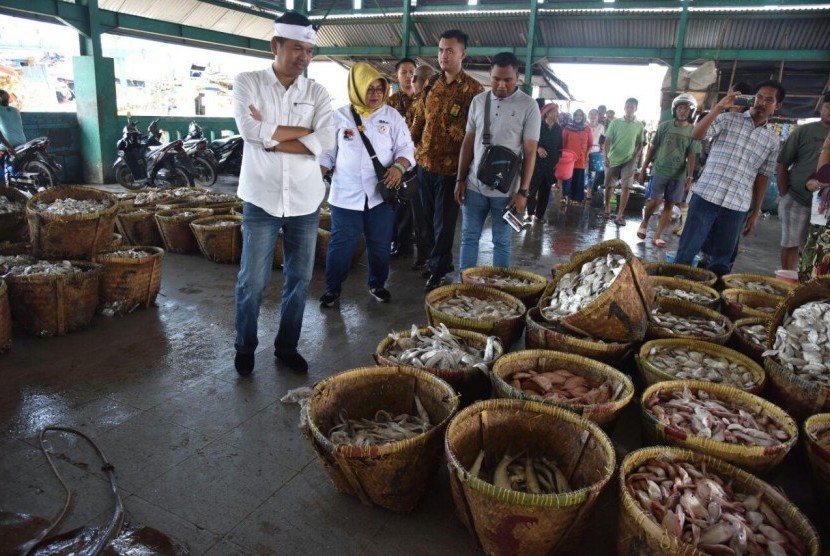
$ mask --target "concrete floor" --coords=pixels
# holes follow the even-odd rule
[[[0,425],[0,509],[52,517],[63,504],[63,492],[38,449],[37,434],[44,425],[59,424],[77,427],[96,438],[115,468],[129,520],[165,531],[195,554],[478,554],[476,542],[455,517],[445,466],[441,468],[418,508],[407,516],[364,507],[356,499],[336,493],[298,426],[298,408],[278,401],[288,389],[311,384],[342,370],[374,364],[370,355],[386,333],[425,322],[422,281],[405,260],[394,260],[388,286],[393,296],[392,304],[380,305],[367,293],[365,263],[355,268],[345,285],[340,304],[334,309],[320,310],[316,301],[324,291],[322,269],[315,269],[300,350],[311,362],[308,376],[294,374],[276,365],[272,353],[282,276],[275,271],[260,317],[261,348],[252,377],[239,378],[232,366],[235,265],[215,265],[199,256],[166,255],[158,307],[115,318],[96,317],[88,328],[60,338],[37,339],[15,330],[13,349],[0,357]],[[547,275],[553,263],[567,260],[572,253],[606,239],[621,237],[645,260],[661,260],[676,247],[676,238],[662,251],[636,239],[637,215],[633,212],[622,229],[599,218],[595,210],[581,206],[563,209],[553,201],[547,222],[514,236],[514,266]],[[47,441],[75,494],[72,512],[61,529],[106,523],[111,503],[95,456],[74,438],[52,433]],[[830,524],[817,508],[800,445],[769,478],[806,512],[819,530],[830,531]],[[734,271],[770,274],[778,267],[779,220],[773,216],[762,220],[756,233],[744,241]],[[614,480],[599,501],[590,527],[580,554],[605,554],[614,552],[617,506]],[[638,411],[632,403],[609,431],[621,456],[640,445]],[[233,180],[223,179],[216,189],[234,191]],[[482,249],[481,264],[488,264],[492,250]],[[631,372],[631,362],[621,362],[622,369]],[[522,349],[522,339],[512,349]]]

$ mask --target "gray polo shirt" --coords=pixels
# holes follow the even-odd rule
[[[538,141],[541,123],[540,111],[536,102],[529,96],[518,89],[507,98],[491,97],[490,131],[491,137],[490,144],[502,146],[510,149],[521,156],[525,139]],[[484,110],[486,95],[493,95],[489,90],[474,97],[470,105],[466,127],[466,132],[475,132],[474,155],[467,181],[467,187],[487,197],[512,197],[517,192],[522,172],[518,172],[509,192],[503,193],[480,183],[476,177],[479,162],[482,158],[486,147],[482,142],[484,126]]]

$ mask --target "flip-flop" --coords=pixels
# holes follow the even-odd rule
[[[614,223],[618,226],[624,226],[626,225],[626,221],[622,218],[618,217],[614,220]]]
[[[640,227],[637,232],[636,234],[639,239],[644,240],[646,239],[647,232],[647,228],[645,227]]]
[[[611,218],[611,216],[610,212],[605,212],[604,211],[603,216],[606,220]]]
[[[659,238],[656,238],[652,240],[652,245],[659,248],[665,248],[668,244],[663,240]]]

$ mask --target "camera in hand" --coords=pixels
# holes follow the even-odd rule
[[[743,106],[750,107],[754,106],[755,100],[755,95],[739,95],[734,98],[733,104],[737,106]]]
[[[503,218],[507,224],[517,232],[521,232],[528,224],[519,219],[516,214],[515,207],[509,207],[511,208],[506,208],[503,214]]]

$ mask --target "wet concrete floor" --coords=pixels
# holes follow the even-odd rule
[[[314,271],[300,350],[311,363],[307,377],[279,367],[272,355],[282,275],[275,271],[260,316],[260,345],[254,374],[244,379],[233,368],[234,288],[237,266],[213,264],[200,256],[166,255],[158,307],[115,318],[97,316],[88,328],[59,338],[38,339],[15,330],[12,351],[0,356],[0,509],[53,517],[63,505],[63,493],[37,446],[39,429],[56,424],[76,427],[95,438],[115,467],[129,521],[160,528],[197,554],[475,554],[481,551],[456,517],[443,464],[419,506],[407,516],[361,506],[356,499],[336,493],[298,426],[298,408],[278,401],[288,389],[309,384],[346,369],[373,365],[371,353],[388,332],[424,323],[423,281],[405,260],[394,260],[388,285],[394,299],[387,305],[377,303],[367,292],[365,259],[352,271],[337,307],[321,311],[316,301],[324,292],[322,268]],[[639,215],[632,211],[624,228],[605,221],[598,210],[582,206],[561,207],[553,197],[547,221],[514,236],[514,266],[548,276],[553,263],[568,260],[571,254],[607,239],[622,238],[646,261],[662,260],[676,249],[677,239],[666,233],[670,246],[662,251],[636,239]],[[68,530],[82,524],[104,525],[112,506],[97,458],[79,439],[50,432],[46,441],[74,492],[71,513],[60,529]],[[800,446],[766,479],[782,488],[822,531],[830,530],[826,515],[819,511]],[[757,232],[744,240],[734,271],[772,274],[778,267],[779,220],[772,216],[761,220]],[[614,553],[617,514],[616,477],[600,497],[579,554]],[[631,403],[609,431],[620,458],[641,445],[637,407]],[[234,181],[223,177],[216,189],[234,192]],[[490,263],[492,251],[483,244],[480,264]],[[624,371],[633,372],[630,360],[619,364]],[[521,339],[511,349],[522,349]]]

